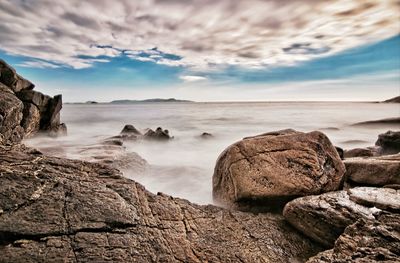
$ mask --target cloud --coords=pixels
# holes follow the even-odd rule
[[[387,38],[400,33],[400,17],[398,0],[341,0],[329,1],[307,0],[245,0],[239,1],[217,0],[164,1],[158,0],[143,0],[139,1],[123,0],[118,1],[96,0],[82,1],[78,0],[62,1],[40,0],[33,1],[17,0],[3,0],[0,4],[0,48],[10,54],[20,55],[59,65],[80,68],[90,67],[100,59],[110,58],[126,54],[133,59],[150,61],[156,63],[171,66],[184,66],[196,72],[229,66],[238,66],[248,68],[260,68],[278,65],[290,65],[317,57],[331,55],[340,51]]]
[[[17,65],[23,67],[36,68],[59,68],[60,66],[55,64],[43,61],[36,60],[38,61],[27,61],[19,64]]]
[[[202,76],[186,75],[178,77],[185,82],[195,82],[207,80],[207,78]]]

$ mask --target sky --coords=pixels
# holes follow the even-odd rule
[[[334,100],[357,101],[381,100],[400,95],[400,2],[396,0],[335,0],[331,1],[305,0],[123,0],[116,1],[98,0],[81,1],[77,0],[61,1],[47,0],[1,0],[0,5],[0,57],[16,68],[19,73],[36,84],[36,89],[51,95],[62,94],[65,102],[81,102],[92,100],[103,102],[119,99],[175,98],[199,101],[251,101]]]

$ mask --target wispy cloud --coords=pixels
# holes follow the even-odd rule
[[[207,80],[207,78],[202,76],[185,75],[183,76],[178,77],[185,82],[195,82]]]
[[[332,54],[363,44],[384,39],[400,33],[400,23],[399,2],[395,0],[341,0],[329,1],[307,0],[246,0],[238,1],[216,0],[196,0],[178,1],[144,0],[137,1],[125,0],[115,1],[97,0],[81,1],[77,0],[63,1],[39,0],[35,1],[13,0],[0,1],[0,49],[12,54],[21,55],[54,63],[75,68],[87,68],[98,62],[106,62],[105,59],[127,54],[133,59],[172,66],[184,66],[195,70],[209,70],[213,68],[227,66],[238,66],[248,68],[257,68],[275,65],[290,65],[298,62]],[[43,63],[25,62],[25,65],[44,67]]]
[[[60,66],[55,64],[43,61],[42,61],[36,60],[38,61],[28,61],[18,64],[18,66],[32,68],[59,68]]]

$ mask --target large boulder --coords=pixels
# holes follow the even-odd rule
[[[381,147],[381,153],[384,154],[395,154],[400,152],[400,131],[386,131],[388,132],[379,135],[377,140],[375,144],[376,145]]]
[[[352,158],[346,159],[344,161],[346,168],[346,177],[349,182],[364,185],[381,186],[393,184],[400,184],[400,154],[395,155],[389,155],[377,157]]]
[[[16,73],[15,69],[8,65],[4,60],[0,59],[0,82],[7,86],[8,87],[15,92],[18,92],[22,90],[30,90],[34,88],[34,84],[33,84]]]
[[[359,218],[374,219],[374,214],[378,213],[380,209],[369,208],[352,201],[352,192],[349,193],[343,190],[343,191],[332,192],[319,195],[302,197],[287,203],[284,209],[283,214],[286,219],[290,223],[301,232],[307,236],[328,247],[332,247],[335,241],[348,225],[355,223]],[[373,188],[369,188],[364,191],[380,191]]]
[[[24,135],[24,129],[20,125],[21,121],[23,117],[23,103],[13,94],[9,92],[0,92],[0,135],[2,133],[4,142],[17,142],[21,141]]]
[[[340,189],[342,185],[345,168],[335,148],[324,134],[320,132],[303,133],[290,130],[285,130],[246,138],[228,147],[218,158],[213,177],[213,197],[217,203],[240,210],[269,210],[283,207],[286,202],[297,197],[323,193]]]
[[[400,214],[382,214],[375,220],[361,219],[348,227],[335,243],[334,248],[320,253],[307,261],[307,263],[346,263],[350,262],[359,263],[365,263],[386,262],[394,263],[400,261]]]
[[[280,215],[264,214],[257,215],[228,210],[210,205],[202,206],[191,203],[185,200],[161,194],[154,195],[145,190],[143,186],[122,176],[118,171],[107,166],[75,160],[60,159],[18,149],[14,146],[0,149],[0,262],[180,262],[303,262],[323,249],[320,246],[296,231]]]

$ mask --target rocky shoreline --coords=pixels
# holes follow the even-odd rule
[[[40,133],[55,136],[66,132],[66,126],[60,122],[61,96],[50,97],[32,90],[34,85],[20,76],[2,60],[0,67],[0,262],[382,262],[398,262],[400,258],[400,132],[390,131],[379,136],[376,145],[366,149],[344,150],[342,156],[322,132],[305,133],[292,130],[277,131],[246,138],[228,147],[217,160],[212,186],[215,201],[226,208],[209,205],[197,205],[185,200],[160,193],[152,194],[141,185],[122,176],[121,170],[126,165],[133,169],[143,169],[147,162],[133,153],[124,152],[123,141],[146,139],[161,141],[172,139],[168,131],[160,128],[142,133],[129,124],[119,134],[83,151],[87,153],[87,161],[52,157],[21,144],[21,139]]]

